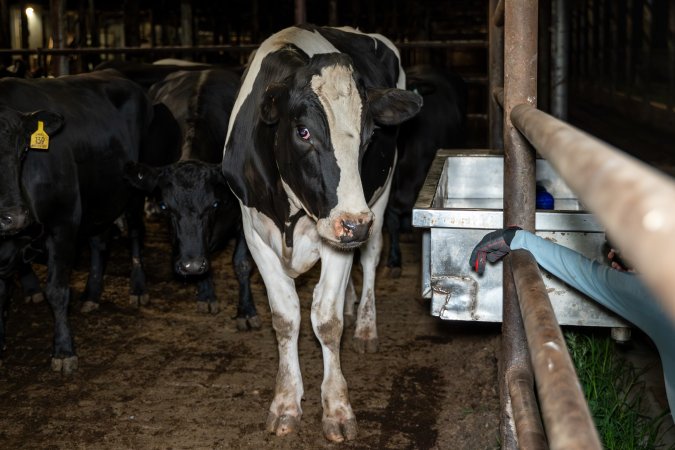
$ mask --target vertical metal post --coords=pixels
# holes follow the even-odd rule
[[[136,47],[140,45],[140,19],[139,0],[126,0],[123,2],[124,24],[124,45],[127,47]],[[130,59],[127,54],[126,59]]]
[[[306,0],[294,0],[294,20],[296,25],[306,23]]]
[[[667,39],[668,51],[668,86],[669,92],[667,105],[669,114],[671,117],[671,123],[673,122],[673,118],[675,103],[675,6],[671,2],[669,10],[669,15]]]
[[[52,39],[54,44],[54,48],[65,48],[66,44],[65,39],[65,0],[50,0],[51,21],[52,29]],[[55,76],[65,75],[68,74],[68,70],[67,57],[64,55],[53,55],[51,62],[51,73]]]
[[[538,46],[538,63],[537,76],[538,80],[537,87],[537,97],[538,109],[548,113],[551,109],[552,78],[551,74],[552,30],[551,15],[552,17],[552,4],[556,0],[539,0],[539,23],[538,27],[539,31]]]
[[[330,26],[337,26],[338,24],[338,0],[329,0],[329,17],[328,21]]]
[[[489,91],[488,96],[489,144],[490,149],[503,149],[503,111],[494,98],[493,94],[496,88],[501,88],[504,84],[504,31],[502,26],[497,26],[494,19],[495,15],[495,9],[499,0],[490,0],[489,5],[488,21],[489,37]]]
[[[556,117],[562,120],[566,120],[568,111],[569,71],[569,39],[570,35],[569,30],[570,15],[567,0],[553,0],[553,22],[552,45],[551,49],[553,54],[552,61],[551,106],[551,114]]]
[[[651,96],[652,61],[653,41],[653,27],[649,26],[653,21],[652,3],[646,1],[643,6],[643,30],[641,48],[643,55],[643,63],[641,72],[643,81],[642,94],[643,106],[643,115],[647,122],[651,122],[651,108],[650,104]]]
[[[9,25],[10,25],[9,11],[9,7],[8,0],[0,0],[0,48],[4,48],[8,49],[11,48],[11,41]],[[0,58],[0,64],[7,65],[11,65],[11,55],[5,55]]]
[[[537,0],[507,0],[505,10],[505,56],[506,54],[504,74],[505,79],[504,94],[505,98],[504,111],[504,135],[505,155],[504,168],[505,172],[504,183],[504,226],[517,225],[534,232],[535,192],[535,153],[529,144],[512,124],[509,116],[512,108],[519,104],[526,103],[536,107],[537,65]]]
[[[194,42],[193,37],[193,18],[192,3],[186,0],[181,0],[180,8],[181,18],[181,30],[180,37],[182,46],[193,46]]]
[[[509,115],[514,106],[525,102],[537,107],[537,36],[538,2],[534,0],[505,0],[504,40],[505,44],[504,91],[504,226],[517,225],[534,232],[535,204],[535,153],[511,122]],[[504,266],[503,285],[503,314],[502,335],[504,364],[500,374],[502,410],[501,435],[503,449],[514,449],[520,446],[515,427],[513,405],[509,396],[509,385],[517,382],[521,390],[530,390],[526,397],[532,397],[534,388],[531,365],[522,323],[518,303],[513,280],[510,271],[510,262],[508,257]],[[538,410],[529,411],[532,417],[527,423],[532,424],[536,422],[541,427]],[[539,434],[529,432],[528,436]]]

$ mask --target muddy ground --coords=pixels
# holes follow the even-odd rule
[[[499,327],[494,325],[457,325],[429,316],[429,306],[420,299],[420,246],[414,238],[403,244],[404,266],[401,278],[393,280],[380,276],[376,285],[380,350],[377,354],[360,355],[351,350],[349,329],[343,338],[342,364],[360,431],[356,440],[342,444],[329,444],[321,432],[320,384],[322,377],[321,349],[311,330],[309,316],[312,291],[319,274],[318,267],[297,281],[302,307],[300,353],[305,389],[301,430],[295,435],[279,438],[265,432],[264,423],[273,394],[278,356],[263,284],[257,272],[253,280],[253,291],[264,326],[261,331],[238,332],[235,325],[236,282],[230,261],[231,249],[220,254],[214,261],[217,291],[221,300],[221,312],[215,316],[196,312],[195,285],[171,276],[169,237],[162,223],[152,223],[149,228],[145,257],[151,305],[139,309],[129,305],[127,254],[123,237],[113,244],[101,309],[85,315],[79,311],[78,295],[83,290],[86,271],[84,260],[74,275],[70,318],[79,357],[79,371],[70,377],[49,371],[53,321],[47,304],[25,304],[19,297],[11,303],[7,324],[7,349],[0,373],[0,449],[295,449],[345,448],[354,449],[498,449],[497,359],[499,347]]]

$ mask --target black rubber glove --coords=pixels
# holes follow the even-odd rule
[[[515,226],[491,232],[484,236],[480,242],[475,246],[471,254],[470,261],[470,267],[480,275],[484,272],[486,261],[496,262],[511,251],[510,245],[517,231],[522,229],[520,227]]]

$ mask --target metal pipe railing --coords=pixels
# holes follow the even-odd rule
[[[489,47],[489,69],[488,73],[489,85],[489,92],[493,92],[496,87],[503,87],[504,81],[504,32],[503,27],[499,27],[494,24],[493,16],[496,10],[497,0],[489,0],[489,12],[488,23],[489,33],[488,37]],[[503,149],[503,113],[501,108],[492,98],[488,98],[489,132],[489,148],[496,149]]]
[[[675,279],[672,275],[672,256],[675,252],[675,182],[668,176],[611,146],[527,104],[521,104],[512,109],[511,120],[541,155],[547,159],[588,210],[592,211],[606,230],[612,242],[635,267],[661,302],[664,309],[675,322]]]
[[[492,22],[496,27],[502,27],[504,24],[505,11],[504,0],[499,0],[495,8],[493,17]]]
[[[538,6],[537,0],[510,0],[504,3],[504,122],[503,126],[504,162],[503,217],[505,226],[516,224],[527,230],[534,231],[535,219],[535,155],[530,145],[515,128],[509,118],[511,109],[522,102],[530,102],[536,105]],[[513,373],[520,373],[519,389],[530,391],[522,395],[534,398],[534,386],[529,354],[519,309],[517,296],[512,275],[508,270],[508,260],[504,264],[503,284],[502,340],[504,365],[500,374],[500,392],[502,405],[512,406],[511,418],[507,408],[502,408],[501,432],[503,449],[508,450],[522,448],[517,421],[513,423],[513,418],[520,417],[522,423],[542,428],[539,410],[528,408],[531,404],[526,402],[515,403],[510,395],[509,381]],[[529,371],[529,377],[521,376]],[[530,379],[529,385],[522,381]],[[519,405],[527,409],[516,409]],[[533,450],[542,448],[534,445]]]
[[[562,120],[566,120],[568,111],[568,97],[570,45],[569,46],[570,36],[570,14],[567,0],[554,0],[553,17],[552,50],[553,55],[552,60],[553,64],[551,74],[551,106],[550,110],[552,115]]]
[[[103,54],[145,54],[186,53],[201,52],[205,53],[224,52],[248,52],[258,48],[259,44],[244,44],[240,45],[214,45],[192,46],[167,46],[145,47],[124,47],[112,48],[104,47],[62,48],[4,49],[0,49],[0,55],[80,55]],[[465,39],[463,40],[423,41],[395,42],[395,44],[399,49],[416,48],[420,47],[427,48],[487,48],[487,41],[478,39]]]
[[[522,450],[547,450],[546,437],[541,420],[541,415],[534,390],[534,378],[523,320],[519,306],[513,308],[505,308],[502,321],[509,323],[510,328],[523,331],[517,335],[512,336],[504,341],[506,346],[521,346],[528,350],[514,353],[519,358],[509,364],[509,368],[504,375],[513,422],[516,431],[513,437],[516,443],[508,442],[503,442],[502,449],[515,448]],[[504,286],[504,296],[518,298],[518,293],[512,270],[512,257],[506,257],[504,263],[504,278],[509,278],[511,282]],[[509,355],[508,347],[504,353]]]
[[[577,378],[573,363],[568,352],[566,344],[556,318],[536,261],[530,253],[524,250],[517,250],[511,253],[511,264],[533,368],[544,422],[547,431],[548,443],[552,450],[573,449],[602,449],[598,434]]]
[[[169,46],[147,47],[129,47],[107,48],[108,47],[64,48],[60,49],[54,48],[12,49],[0,49],[0,55],[6,54],[29,55],[80,55],[103,54],[137,54],[188,53],[197,51],[206,53],[221,52],[225,51],[232,52],[249,52],[254,49],[258,48],[258,44],[244,44],[242,45],[224,45],[202,46]]]

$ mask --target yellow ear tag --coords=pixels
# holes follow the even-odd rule
[[[49,146],[49,137],[47,133],[43,129],[44,125],[44,121],[38,121],[38,127],[36,131],[31,134],[30,143],[30,148],[33,149],[48,150]]]

